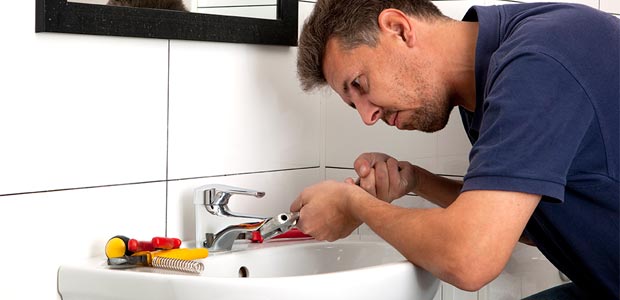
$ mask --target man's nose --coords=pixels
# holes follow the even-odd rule
[[[381,118],[382,112],[381,108],[375,105],[370,102],[365,100],[357,101],[355,105],[361,117],[363,122],[367,125],[373,125]]]

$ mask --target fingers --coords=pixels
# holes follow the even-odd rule
[[[389,201],[399,198],[402,193],[403,188],[402,184],[403,182],[403,178],[401,174],[401,170],[399,166],[399,162],[394,159],[388,159],[387,163],[387,167],[390,180],[389,193],[388,191],[389,197]]]
[[[395,199],[400,197],[403,192],[406,188],[407,181],[403,180],[401,171],[400,162],[388,155],[381,153],[373,153],[362,153],[354,163],[355,169],[359,176],[359,185],[368,192],[379,199],[390,202]]]
[[[375,170],[373,167],[369,172],[368,176],[364,177],[360,177],[360,181],[359,186],[361,187],[369,193],[374,196],[377,197],[376,185],[375,180],[376,176],[375,175]]]
[[[354,184],[359,185],[359,182],[358,182],[350,177],[349,177],[347,178],[346,178],[344,182],[350,184]],[[359,178],[358,179],[359,181]]]
[[[324,240],[333,241],[345,237],[362,223],[354,217],[348,209],[346,204],[350,197],[351,193],[358,190],[358,188],[345,183],[332,181],[326,181],[304,189],[290,206],[291,211],[295,212],[299,210],[299,218],[296,225],[301,231],[312,236],[318,240]],[[353,182],[350,177],[346,181]]]
[[[290,208],[290,212],[300,212],[301,208],[303,207],[302,194],[300,194],[296,199],[296,200],[291,203]]]
[[[398,163],[398,167],[400,171],[401,181],[400,186],[407,192],[414,190],[415,186],[417,183],[415,179],[414,170],[414,169],[413,165],[408,162],[404,161],[399,161]]]
[[[387,201],[389,200],[390,184],[390,178],[388,168],[388,163],[381,161],[383,162],[377,162],[374,167],[375,175],[376,196],[380,199]]]
[[[354,168],[358,175],[363,178],[363,177],[367,177],[371,167],[372,167],[372,157],[368,154],[370,153],[364,153],[357,158],[354,163]]]
[[[384,161],[391,157],[387,155],[382,153],[370,152],[372,153],[363,153],[356,159],[354,163],[354,167],[356,171],[360,177],[365,177],[369,175],[370,169],[374,167],[376,163],[380,161]]]

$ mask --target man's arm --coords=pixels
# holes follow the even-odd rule
[[[354,164],[356,171],[360,176],[360,180],[359,185],[374,196],[389,202],[395,200],[389,197],[400,197],[409,192],[413,192],[425,199],[443,208],[447,207],[455,201],[459,195],[463,185],[462,181],[453,180],[437,175],[417,166],[413,165],[405,161],[397,161],[393,158],[383,153],[364,153],[357,158]],[[395,193],[389,195],[388,190],[399,190],[394,187],[394,181],[398,183],[397,187],[400,185],[405,187],[401,193],[402,195]],[[535,243],[522,234],[519,241],[530,246],[535,246]]]
[[[372,230],[397,249],[410,261],[428,270],[441,279],[465,290],[477,290],[498,276],[508,260],[528,221],[540,200],[541,196],[515,192],[478,190],[460,193],[462,182],[450,180],[381,153],[367,153],[360,156],[355,163],[355,168],[360,178],[360,190],[349,178],[348,183],[324,182],[304,190],[291,206],[291,211],[300,211],[299,229],[319,239],[331,241],[345,237],[361,223],[366,223]],[[409,192],[413,192],[443,207],[434,209],[409,209],[388,204]]]
[[[436,175],[424,169],[417,166],[413,166],[414,173],[416,184],[413,192],[427,200],[432,202],[441,207],[446,208],[456,200],[460,193],[463,183],[462,181],[451,180],[451,179]]]
[[[465,290],[477,290],[498,276],[506,264],[530,217],[540,200],[540,196],[515,192],[497,191],[469,191],[463,193],[446,209],[406,209],[390,205],[367,194],[359,193],[348,201],[348,211],[353,218],[365,223],[376,233],[402,253],[408,260],[432,273],[441,279]]]
[[[444,208],[450,205],[458,196],[463,185],[462,181],[457,181],[436,175],[422,168],[413,165],[405,161],[399,161],[385,154],[373,152],[361,154],[354,163],[354,167],[359,176],[358,184],[365,190],[374,196],[385,201],[390,202],[405,195],[411,191],[430,201]],[[353,183],[353,180],[348,180],[349,183]]]
[[[448,208],[422,209],[414,209],[398,207],[376,198],[357,186],[351,184],[328,181],[306,188],[291,205],[291,211],[300,211],[300,218],[297,226],[304,232],[320,240],[335,240],[346,236],[362,222],[366,223],[371,229],[405,256],[411,262],[429,271],[439,278],[464,290],[477,290],[498,276],[508,260],[531,215],[539,202],[540,196],[514,192],[498,191],[473,191],[463,192]]]

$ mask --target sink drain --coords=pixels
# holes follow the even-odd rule
[[[245,278],[249,277],[249,271],[247,267],[243,266],[239,268],[238,274],[240,278]]]

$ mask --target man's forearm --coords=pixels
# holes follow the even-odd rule
[[[453,180],[440,176],[434,174],[420,167],[414,166],[416,181],[417,182],[416,187],[412,192],[444,208],[449,206],[459,195],[464,182]]]

